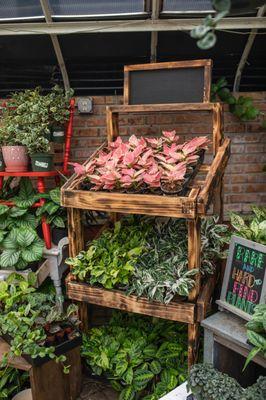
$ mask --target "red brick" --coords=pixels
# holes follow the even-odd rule
[[[246,152],[249,153],[262,153],[266,152],[266,144],[262,144],[258,143],[259,144],[247,144],[246,147]]]
[[[245,145],[243,144],[232,144],[231,147],[231,153],[234,154],[240,154],[244,153],[245,149]]]
[[[78,129],[74,129],[74,136],[78,137],[81,136],[91,137],[92,136],[94,137],[99,135],[99,128],[93,127],[95,128],[88,128]]]
[[[104,116],[93,116],[93,115],[90,117],[88,117],[87,122],[87,126],[91,127],[106,126],[106,117]]]

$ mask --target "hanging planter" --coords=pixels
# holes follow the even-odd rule
[[[27,152],[27,147],[23,146],[2,146],[2,150],[3,158],[5,165],[5,170],[8,172],[23,172],[28,171],[28,166],[29,160]]]
[[[59,143],[64,143],[65,141],[65,131],[63,126],[55,126],[52,130],[52,139],[51,137],[52,142]]]
[[[53,160],[53,154],[45,153],[35,153],[30,156],[31,158],[32,171],[37,172],[48,172],[53,170],[54,169]]]

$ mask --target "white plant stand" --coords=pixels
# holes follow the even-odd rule
[[[187,383],[188,382],[185,382],[179,386],[160,399],[161,400],[186,400],[190,393],[189,391],[188,393],[186,387]]]
[[[44,257],[48,260],[49,264],[49,275],[53,282],[56,291],[56,295],[61,298],[62,294],[62,283],[61,281],[63,273],[67,270],[67,265],[63,262],[67,255],[68,244],[69,242],[67,237],[63,237],[59,242],[57,246],[53,244],[50,250],[46,249],[44,251]]]

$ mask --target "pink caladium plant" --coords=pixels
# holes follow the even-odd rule
[[[128,141],[123,142],[120,136],[114,142],[110,142],[106,148],[98,153],[96,157],[91,160],[84,166],[77,163],[71,163],[77,175],[85,175],[90,182],[92,190],[128,190],[130,189],[138,191],[148,189],[154,190],[166,185],[171,188],[175,185],[181,185],[184,180],[189,166],[197,162],[199,157],[200,150],[208,148],[209,140],[205,137],[197,137],[184,143],[179,143],[179,137],[175,131],[164,131],[161,137],[157,138],[148,138],[131,136]]]

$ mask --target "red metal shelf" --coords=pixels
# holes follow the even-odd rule
[[[61,173],[65,175],[71,175],[72,173],[73,172],[69,170],[65,171],[53,170],[54,171],[42,172],[35,172],[31,171],[21,172],[6,172],[4,171],[0,172],[0,177],[24,177],[32,177],[30,178],[37,177],[53,177],[58,175]]]

